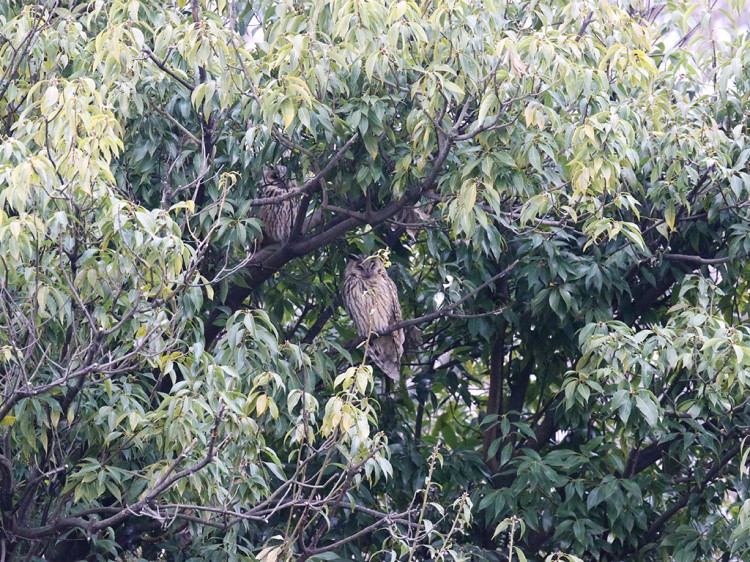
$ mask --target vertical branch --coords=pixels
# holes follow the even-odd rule
[[[214,129],[216,125],[216,116],[211,112],[208,116],[204,114],[200,116],[200,121],[202,136],[201,140],[204,163],[204,169],[208,167],[208,163],[212,157],[215,142],[214,135]],[[202,207],[205,200],[205,176],[198,180],[194,198],[195,203],[198,208]],[[201,22],[199,0],[192,0],[192,18],[197,28]],[[204,84],[207,79],[207,73],[205,67],[199,66],[198,70],[199,74],[199,83]]]
[[[420,399],[418,405],[416,416],[416,421],[414,435],[415,442],[419,442],[421,439],[421,434],[423,425],[423,421],[425,408],[425,404],[424,400]]]
[[[503,326],[501,333],[496,340],[491,351],[490,364],[490,371],[489,392],[487,406],[487,415],[495,415],[499,417],[502,411],[503,386],[504,382],[504,360],[505,338],[505,326]],[[494,473],[498,470],[499,466],[496,458],[489,458],[488,453],[492,444],[498,437],[498,420],[495,420],[483,433],[482,437],[483,447],[483,455],[488,466]]]
[[[237,26],[237,0],[229,0],[228,4],[229,22],[229,27],[232,32],[237,32],[236,24]]]
[[[514,418],[517,419],[518,415],[521,411],[525,402],[526,394],[530,380],[531,375],[534,371],[535,361],[534,356],[529,353],[529,356],[526,364],[522,370],[516,373],[509,380],[509,384],[510,394],[507,407],[507,412],[515,411]]]

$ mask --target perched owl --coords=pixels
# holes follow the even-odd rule
[[[289,239],[297,214],[299,202],[297,198],[290,198],[278,203],[261,206],[260,217],[264,224],[263,236],[272,241],[285,242]],[[286,166],[265,167],[263,177],[263,188],[260,196],[264,198],[275,197],[286,194],[291,190],[297,189],[296,182],[285,179],[286,171]]]
[[[364,337],[373,332],[369,345],[368,356],[389,378],[399,380],[400,362],[403,353],[404,333],[402,329],[379,336],[380,331],[402,320],[402,314],[395,283],[389,277],[381,260],[375,257],[353,259],[347,264],[344,275],[343,294],[344,305],[355,325],[359,336]]]

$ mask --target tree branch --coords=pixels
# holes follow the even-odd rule
[[[287,200],[312,191],[319,186],[320,181],[344,156],[358,138],[358,134],[355,133],[334,155],[328,162],[314,177],[307,181],[302,187],[288,191],[284,194],[272,197],[256,198],[246,203],[250,206],[260,206],[277,204]]]
[[[313,325],[308,331],[302,339],[300,343],[307,344],[312,343],[315,338],[323,329],[328,321],[334,314],[340,303],[338,296],[332,304],[324,309],[320,314]]]
[[[143,51],[146,56],[151,60],[163,71],[176,80],[187,89],[192,92],[195,86],[177,74],[164,63],[158,59],[152,51],[148,47],[144,47]]]
[[[575,38],[576,42],[580,41],[587,28],[592,21],[593,15],[593,11],[589,11],[586,17],[583,21]]]
[[[717,265],[726,263],[731,261],[731,258],[727,257],[717,258],[705,258],[698,256],[682,254],[662,254],[663,258],[669,261],[676,262],[682,262],[703,265]]]
[[[394,519],[401,519],[410,515],[415,510],[411,510],[393,515],[387,514],[379,520],[355,533],[339,540],[327,546],[306,550],[297,558],[297,562],[303,562],[314,556],[339,549],[344,545],[356,540],[372,532],[385,525],[391,525]]]
[[[223,416],[224,406],[220,405],[210,431],[210,438],[205,456],[201,460],[175,473],[176,468],[189,454],[191,447],[187,447],[170,465],[165,472],[142,499],[128,506],[123,507],[115,514],[107,518],[95,521],[91,521],[78,514],[54,521],[49,524],[34,528],[20,527],[13,529],[14,534],[18,537],[25,539],[36,539],[59,535],[61,533],[72,528],[79,528],[91,533],[110,527],[125,520],[132,515],[137,515],[162,493],[170,488],[178,481],[201,470],[213,460],[217,449],[218,426]]]
[[[4,455],[0,455],[0,511],[6,512],[12,507],[13,485],[12,465],[9,459]]]
[[[674,515],[687,505],[695,491],[691,488],[677,501],[673,504],[655,520],[650,526],[646,534],[640,542],[636,552],[655,539],[659,532]],[[721,459],[714,463],[708,471],[703,481],[696,486],[697,492],[702,492],[720,473],[724,468],[740,451],[741,445],[738,443],[733,446],[723,455]]]
[[[402,321],[387,327],[383,330],[378,331],[378,335],[382,335],[390,333],[394,331],[431,321],[444,316],[450,316],[452,311],[466,302],[491,284],[505,277],[520,261],[516,259],[499,273],[495,275],[465,295],[460,299],[443,308],[423,316]],[[356,341],[363,341],[361,338]]]

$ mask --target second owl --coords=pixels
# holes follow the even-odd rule
[[[400,361],[403,353],[404,335],[403,329],[399,329],[387,334],[379,335],[379,332],[402,320],[402,313],[395,284],[389,277],[381,260],[376,257],[350,260],[345,269],[343,291],[343,303],[353,321],[360,337],[366,337],[372,333],[372,337],[368,348],[368,354],[376,365],[391,379],[398,380],[400,373]]]

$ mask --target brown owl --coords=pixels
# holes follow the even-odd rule
[[[365,337],[372,333],[368,349],[368,355],[377,366],[389,377],[394,380],[399,380],[400,362],[403,353],[404,333],[401,329],[382,335],[377,333],[402,320],[402,314],[395,283],[389,277],[381,260],[375,256],[361,259],[353,259],[347,264],[344,275],[343,296],[344,305],[355,325],[359,336]]]
[[[298,213],[298,198],[290,198],[275,204],[263,205],[260,210],[260,217],[264,224],[263,236],[271,241],[286,242],[289,238]],[[261,192],[261,197],[265,198],[281,196],[298,187],[293,180],[288,181],[285,176],[287,171],[285,166],[265,167],[263,177],[263,188]]]

